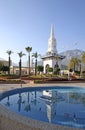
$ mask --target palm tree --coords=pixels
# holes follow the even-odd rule
[[[79,59],[75,57],[74,57],[70,60],[69,67],[69,68],[74,70],[75,71],[76,64],[78,67],[79,61]]]
[[[9,58],[8,63],[9,61],[8,66],[9,66],[8,75],[10,75],[10,72],[11,60],[10,56],[13,52],[11,50],[7,50],[6,52],[9,56],[8,60]]]
[[[29,70],[28,68],[29,72],[28,70],[30,76],[30,52],[32,51],[32,47],[29,47],[29,46],[25,48],[28,53],[28,60]]]
[[[85,66],[85,52],[83,52],[81,59],[81,64],[84,66]],[[83,70],[84,72],[85,68],[85,67],[83,67],[82,71]],[[81,73],[82,73],[82,72],[81,71]]]
[[[35,76],[37,73],[37,58],[40,56],[42,56],[36,52],[34,53],[33,53],[32,57],[36,58],[35,59]]]
[[[80,58],[78,62],[79,64],[79,66],[80,70],[79,68],[80,72],[80,77],[82,73],[82,63],[80,62],[82,62]]]
[[[19,57],[20,57],[19,66],[19,74],[21,77],[21,72],[22,64],[21,66],[22,63],[21,58],[25,55],[22,51],[18,53]]]
[[[82,55],[82,63],[85,64],[85,51]]]

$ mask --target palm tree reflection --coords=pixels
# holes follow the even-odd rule
[[[7,100],[6,106],[10,106],[11,105],[9,100],[9,96],[8,95]]]
[[[19,98],[17,104],[18,102],[18,110],[20,113],[21,107],[22,97],[20,92],[19,94]]]
[[[37,92],[35,90],[34,95],[34,101],[33,102],[36,107],[37,101]]]
[[[27,104],[24,109],[24,110],[28,112],[29,111],[31,110],[30,99],[30,93],[28,91],[28,99]]]

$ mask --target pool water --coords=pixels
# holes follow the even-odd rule
[[[47,88],[47,87],[45,88],[27,89],[24,91],[19,91],[21,90],[15,92],[15,90],[6,94],[5,95],[3,98],[1,98],[0,104],[4,105],[7,108],[19,114],[21,114],[27,117],[29,117],[38,120],[54,124],[56,124],[73,127],[81,128],[85,128],[85,89],[83,88],[65,87],[53,87]],[[13,94],[14,93],[16,94]]]

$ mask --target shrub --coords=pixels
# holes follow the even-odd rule
[[[75,71],[76,74],[80,75],[80,71]]]
[[[48,70],[48,72],[53,72],[53,68],[49,67]]]

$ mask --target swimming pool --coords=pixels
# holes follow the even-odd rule
[[[55,87],[51,86],[53,87],[40,87],[34,88],[36,87],[30,88],[25,88],[12,90],[1,94],[0,97],[0,103],[8,109],[22,115],[38,120],[54,124],[58,124],[60,125],[73,127],[80,128],[85,128],[85,90],[84,88],[70,87]]]

